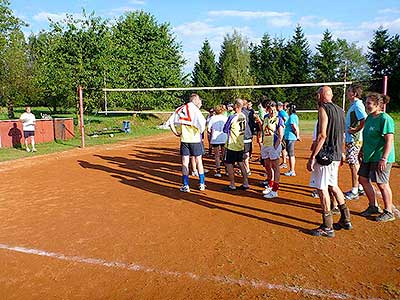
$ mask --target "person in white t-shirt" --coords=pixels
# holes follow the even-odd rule
[[[224,150],[224,146],[227,140],[227,134],[223,132],[224,126],[228,118],[224,115],[225,109],[223,105],[217,105],[214,110],[216,114],[211,117],[208,124],[208,132],[210,135],[210,143],[213,149],[215,157],[215,162],[216,170],[214,176],[217,177],[221,177],[221,153],[223,156]]]
[[[36,119],[34,115],[31,111],[31,107],[30,106],[26,106],[25,111],[20,117],[21,122],[22,120],[23,126],[23,130],[26,149],[27,152],[36,152],[34,136],[35,134],[35,127]],[[32,149],[32,151],[29,147],[29,142],[31,143]]]

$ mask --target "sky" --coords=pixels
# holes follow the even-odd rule
[[[289,39],[293,36],[294,30],[297,25],[301,25],[312,51],[322,38],[323,32],[327,29],[331,32],[334,38],[343,38],[351,42],[355,42],[365,53],[375,30],[381,26],[389,31],[389,35],[400,34],[400,0],[382,0],[356,1],[332,0],[328,1],[320,0],[247,0],[243,1],[231,0],[205,1],[191,0],[182,1],[172,0],[96,0],[62,0],[43,0],[39,1],[25,0],[11,0],[11,8],[16,16],[25,21],[30,26],[24,29],[24,34],[37,33],[41,30],[48,30],[49,18],[56,20],[62,20],[66,13],[79,17],[84,9],[89,13],[94,12],[96,16],[114,20],[130,11],[141,10],[148,12],[155,16],[158,23],[169,23],[171,31],[182,46],[183,54],[187,61],[185,71],[190,73],[198,58],[198,54],[205,39],[208,39],[217,58],[224,37],[236,30],[246,37],[249,43],[258,43],[266,32],[273,37]]]

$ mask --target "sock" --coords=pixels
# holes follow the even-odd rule
[[[343,205],[339,205],[339,208],[341,215],[340,219],[346,222],[350,222],[350,213],[349,209],[346,204],[341,204]]]
[[[269,180],[269,187],[272,188],[273,188],[274,182],[273,180]],[[267,179],[267,181],[268,181],[268,180]]]
[[[272,191],[277,192],[279,188],[279,182],[274,182],[272,187]]]
[[[187,185],[188,187],[189,183],[189,176],[187,175],[182,175],[183,185]]]
[[[357,194],[358,192],[358,187],[352,187],[352,192],[353,194]]]
[[[333,217],[331,212],[330,211],[327,213],[323,213],[322,216],[323,224],[325,228],[327,228],[332,229],[333,225]]]
[[[200,184],[205,184],[205,177],[204,172],[203,174],[199,174],[199,180]]]

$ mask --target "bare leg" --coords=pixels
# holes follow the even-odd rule
[[[375,190],[370,181],[368,178],[361,176],[359,176],[359,181],[363,187],[369,202],[369,206],[378,206],[378,203],[377,203]]]
[[[230,183],[230,187],[233,188],[235,187],[234,173],[234,169],[233,164],[230,164],[226,163],[226,167],[228,172],[228,175]]]
[[[392,212],[393,205],[392,198],[392,191],[389,184],[387,183],[383,184],[377,184],[380,191],[381,192],[384,204],[385,210]]]

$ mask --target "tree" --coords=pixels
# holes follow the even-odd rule
[[[168,87],[172,87],[183,86],[184,81],[184,77],[181,70],[185,62],[182,56],[181,49],[181,45],[176,42],[171,32],[170,25],[166,23],[159,25],[153,16],[148,13],[142,11],[138,12],[131,12],[120,18],[112,28],[112,58],[111,63],[112,67],[107,74],[107,81],[112,87],[127,88]],[[181,102],[176,93],[142,93],[140,94],[126,94],[122,95],[110,94],[110,100],[114,101],[114,105],[121,105],[127,108],[138,109],[157,107],[164,108],[175,106]]]
[[[391,40],[389,48],[389,65],[391,66],[390,75],[388,82],[388,93],[392,99],[388,107],[389,110],[396,110],[400,109],[400,37],[397,33]]]
[[[250,85],[254,82],[250,74],[250,54],[247,40],[236,31],[231,35],[227,34],[224,39],[221,49],[218,66],[220,82],[225,86],[233,86]],[[247,90],[231,90],[224,93],[225,100],[231,101],[237,97],[248,98],[251,93]]]
[[[357,46],[355,42],[350,44],[344,39],[337,39],[337,43],[339,63],[339,78],[343,80],[346,76],[346,80],[351,81],[367,81],[369,78],[369,69],[368,62],[366,56],[362,52],[362,48]]]
[[[27,25],[15,16],[9,7],[11,3],[7,0],[0,0],[0,100],[3,105],[7,105],[8,109],[8,116],[10,119],[14,118],[14,114],[13,107],[16,101],[20,101],[25,92],[22,86],[18,87],[22,82],[24,87],[28,85],[26,81],[29,77],[26,72],[26,45],[23,35],[21,31],[21,27]]]
[[[208,40],[205,40],[203,44],[202,48],[199,53],[199,62],[196,62],[194,68],[192,75],[192,81],[194,86],[202,87],[207,86],[216,86],[218,81],[217,66],[215,59],[215,55],[212,50]],[[218,103],[218,99],[213,91],[202,91],[198,93],[205,100],[203,106],[207,108],[214,106]]]
[[[327,30],[323,33],[323,38],[320,43],[316,48],[317,52],[313,57],[314,77],[317,82],[332,82],[337,80],[337,73],[339,65],[337,46],[336,42],[332,38],[331,33]]]
[[[288,43],[286,49],[285,63],[288,76],[288,82],[293,83],[306,83],[310,81],[311,65],[310,66],[311,57],[311,53],[308,42],[304,35],[303,31],[300,25],[298,25],[295,30],[293,37]],[[309,88],[299,88],[301,89],[291,88],[286,90],[287,99],[292,102],[296,103],[299,107],[301,103],[303,107],[305,102],[314,102],[314,98],[310,97],[314,91]]]

